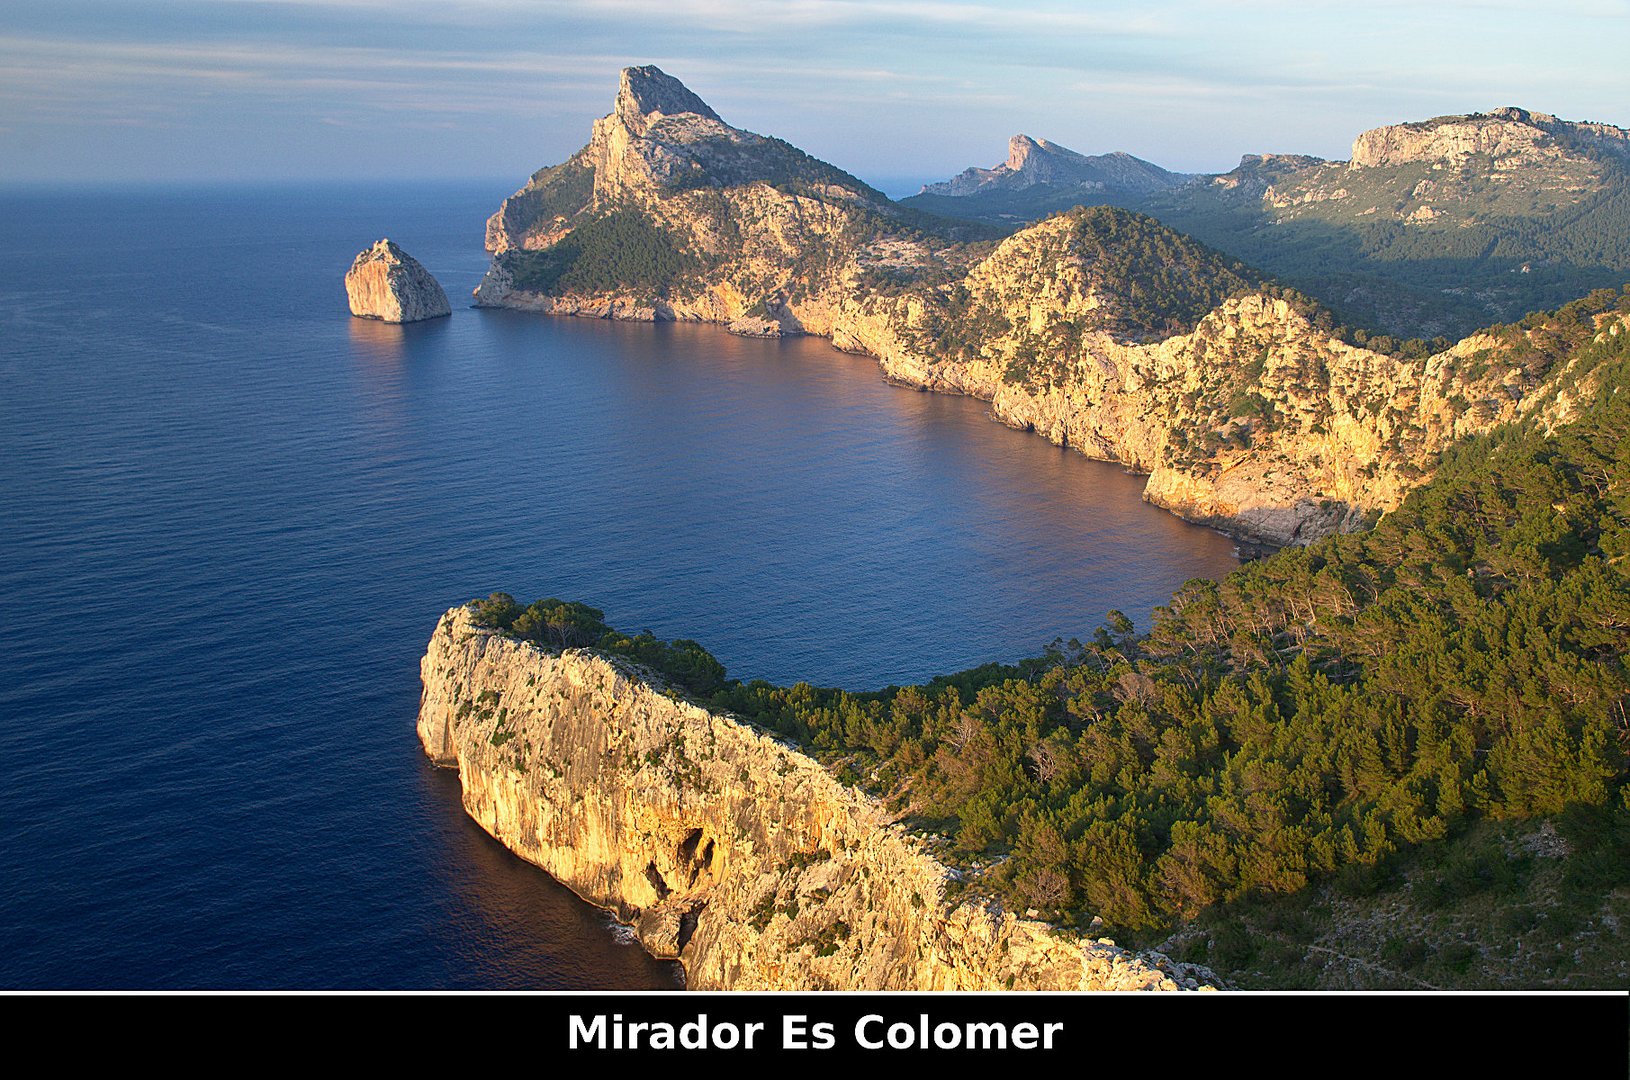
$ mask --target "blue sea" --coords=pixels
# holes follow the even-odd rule
[[[699,639],[736,675],[869,689],[1038,653],[1055,637],[1087,636],[1116,607],[1140,623],[1187,578],[1221,575],[1238,563],[1230,541],[1140,503],[1141,479],[991,422],[982,402],[886,386],[873,360],[837,353],[821,340],[745,341],[708,327],[618,324],[465,308],[485,265],[481,224],[513,184],[8,193],[0,196],[0,746],[0,988],[674,988],[678,968],[651,960],[602,914],[489,840],[460,810],[457,775],[429,766],[414,739],[420,653],[445,608],[495,590],[589,601],[617,627]],[[355,253],[388,235],[439,277],[455,303],[452,318],[399,328],[349,317],[340,279]]]

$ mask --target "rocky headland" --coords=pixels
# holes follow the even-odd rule
[[[451,314],[450,304],[443,288],[423,266],[386,237],[357,255],[344,280],[350,310],[353,316],[374,319],[390,323],[404,323],[444,317]]]
[[[886,377],[899,384],[982,397],[1001,421],[1149,475],[1147,500],[1247,540],[1277,545],[1305,543],[1374,519],[1429,477],[1438,453],[1454,439],[1487,430],[1533,408],[1548,372],[1525,358],[1532,350],[1514,339],[1475,335],[1422,356],[1354,345],[1335,334],[1328,315],[1265,284],[1262,277],[1142,215],[1109,207],[1069,210],[1002,239],[900,207],[855,178],[782,142],[731,127],[689,89],[653,67],[624,70],[613,111],[595,123],[590,143],[566,162],[537,172],[486,224],[493,265],[475,294],[477,304],[612,319],[703,321],[748,335],[812,334],[829,338],[838,349],[875,355]],[[1015,179],[1042,159],[1026,142]]]
[[[470,608],[454,608],[441,618],[423,660],[418,736],[431,759],[459,770],[465,808],[475,821],[511,850],[633,927],[647,951],[682,962],[689,987],[701,989],[914,989],[1180,990],[1200,988],[1216,980],[1207,970],[1087,939],[1008,912],[993,899],[953,896],[955,875],[868,796],[841,784],[817,762],[748,725],[685,702],[633,664],[590,651],[570,649],[559,655],[475,624]]]

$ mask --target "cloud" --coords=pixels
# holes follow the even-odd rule
[[[1342,0],[1181,0],[1027,4],[942,0],[314,0],[64,0],[18,8],[0,33],[0,113],[10,129],[0,167],[24,130],[55,146],[53,130],[126,121],[167,125],[177,143],[210,148],[236,130],[338,129],[336,124],[425,133],[405,142],[433,168],[468,160],[473,170],[513,167],[517,143],[569,152],[609,107],[618,67],[653,62],[684,80],[733,123],[824,151],[849,167],[896,173],[988,153],[1021,127],[1084,149],[1132,149],[1182,168],[1269,147],[1341,154],[1359,127],[1507,103],[1624,123],[1630,76],[1612,49],[1580,48],[1630,13],[1626,0],[1556,0],[1542,8],[1514,0],[1453,0],[1431,6],[1376,0],[1357,8]]]
[[[744,33],[777,28],[848,27],[907,22],[921,29],[933,27],[966,29],[1039,30],[1165,36],[1171,31],[1146,3],[1098,4],[1091,10],[1072,4],[1020,5],[946,0],[780,0],[772,5],[759,0],[463,0],[229,0],[247,6],[276,6],[315,12],[345,10],[391,13],[429,21],[474,24],[532,16],[602,22],[627,28],[630,17]]]
[[[510,112],[549,113],[563,95],[609,97],[607,74],[618,62],[608,57],[551,57],[533,53],[451,54],[430,51],[410,52],[343,46],[323,48],[203,43],[80,42],[0,35],[0,100],[15,109],[49,110],[53,123],[72,122],[76,115],[91,123],[104,123],[104,111],[95,105],[112,97],[150,101],[172,113],[178,103],[168,95],[189,92],[230,94],[328,106],[336,97],[355,107],[427,113]],[[547,83],[553,95],[537,93]],[[566,111],[580,112],[575,100]]]

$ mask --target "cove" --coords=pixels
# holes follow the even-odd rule
[[[992,422],[982,402],[886,386],[873,362],[813,340],[747,341],[708,327],[610,324],[462,307],[487,264],[478,226],[509,181],[483,186],[203,188],[4,195],[0,208],[0,476],[10,527],[0,535],[2,752],[27,765],[0,778],[7,815],[0,842],[12,886],[0,900],[0,986],[66,988],[673,987],[674,972],[615,934],[608,919],[493,843],[459,811],[457,779],[427,764],[412,736],[420,657],[442,611],[495,590],[588,601],[622,629],[698,639],[739,677],[873,688],[1037,653],[1054,637],[1088,636],[1112,607],[1140,623],[1188,577],[1219,576],[1237,564],[1230,541],[1139,501],[1140,479]],[[422,261],[455,301],[451,319],[401,328],[351,319],[340,282],[357,249],[387,234]]]

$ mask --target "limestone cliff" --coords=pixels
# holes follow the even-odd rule
[[[752,336],[801,333],[828,336],[839,349],[874,355],[891,381],[985,398],[1002,421],[1150,475],[1146,499],[1254,542],[1306,543],[1395,507],[1450,440],[1489,429],[1528,408],[1545,372],[1502,360],[1500,347],[1475,336],[1421,360],[1346,345],[1306,310],[1262,290],[1262,277],[1144,216],[1104,206],[1054,215],[995,244],[957,232],[964,227],[904,211],[858,180],[781,142],[731,128],[684,86],[652,67],[625,70],[612,113],[596,122],[590,143],[567,163],[537,173],[488,223],[494,265],[476,293],[477,304],[615,319],[704,321]],[[1251,200],[1314,198],[1297,185],[1346,167],[1281,156],[1241,168],[1261,184],[1243,188]],[[1039,170],[1037,151],[1024,139],[1009,173]]]
[[[350,309],[353,316],[377,319],[392,323],[403,323],[448,316],[451,312],[447,296],[441,286],[425,268],[389,239],[381,239],[370,248],[358,254],[344,279]]]
[[[1513,223],[1571,211],[1569,218],[1555,222],[1551,231],[1568,226],[1614,232],[1619,211],[1612,198],[1630,164],[1630,130],[1599,123],[1569,121],[1517,108],[1502,109],[1377,127],[1356,136],[1348,163],[1293,155],[1246,155],[1235,170],[1156,198],[1149,208],[1157,216],[1189,226],[1192,214],[1221,218],[1253,207],[1274,224],[1319,223],[1371,229],[1396,222],[1448,234],[1429,256],[1460,261],[1468,227],[1489,228],[1504,236]],[[1393,258],[1408,263],[1415,258],[1408,240],[1391,244]],[[1573,262],[1578,254],[1560,238],[1553,246],[1560,261]],[[1515,250],[1534,241],[1512,238],[1499,246]],[[1258,244],[1252,253],[1272,254],[1272,244]],[[1258,230],[1264,222],[1246,219],[1239,223]],[[1574,220],[1583,208],[1593,220]],[[1592,257],[1600,260],[1605,251],[1598,245]],[[1530,302],[1523,312],[1545,305]]]
[[[662,226],[680,233],[700,254],[753,257],[761,251],[772,258],[779,273],[788,254],[801,253],[812,238],[827,238],[849,208],[867,206],[889,213],[885,196],[843,171],[811,157],[784,142],[731,127],[684,85],[653,66],[623,69],[612,113],[594,122],[589,143],[565,163],[539,171],[488,220],[486,242],[491,252],[546,249],[597,213],[635,204]],[[742,239],[753,245],[743,252],[733,246]],[[730,191],[727,207],[715,196]],[[748,215],[739,224],[729,211]]]
[[[418,735],[430,758],[459,770],[465,808],[495,839],[633,927],[649,952],[682,961],[690,987],[708,989],[952,989],[1169,990],[1198,987],[1211,973],[1152,954],[1132,954],[1106,941],[1085,940],[1005,911],[993,901],[954,899],[951,874],[873,800],[837,782],[821,765],[754,728],[672,698],[630,666],[584,650],[556,655],[473,624],[469,608],[455,608],[442,616],[423,659]]]
[[[1351,162],[1352,168],[1373,168],[1421,162],[1436,164],[1459,164],[1463,159],[1476,155],[1491,157],[1503,170],[1592,150],[1630,157],[1630,131],[1607,124],[1563,121],[1552,115],[1508,107],[1482,113],[1439,117],[1421,122],[1384,126],[1361,133],[1353,144]]]

